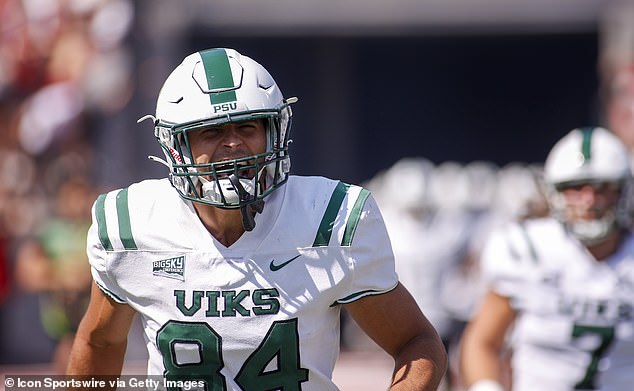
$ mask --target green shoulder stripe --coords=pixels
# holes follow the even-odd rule
[[[112,251],[113,247],[108,235],[106,222],[105,209],[105,202],[106,194],[100,194],[95,203],[95,212],[98,228],[98,234],[100,241],[102,245],[106,251]]]
[[[119,237],[125,250],[136,250],[137,246],[132,234],[128,202],[128,188],[119,191],[115,197],[115,202],[119,233]],[[108,194],[100,194],[95,203],[95,214],[97,223],[99,240],[106,251],[113,251],[114,247],[113,243],[108,233],[108,227],[106,215],[105,204]]]
[[[120,190],[116,197],[116,205],[119,229],[119,234],[122,244],[126,250],[136,250],[137,246],[133,238],[130,220],[130,215],[128,205],[128,188]]]
[[[335,188],[332,194],[323,217],[320,223],[316,237],[313,244],[313,247],[321,247],[328,246],[332,233],[333,226],[342,203],[350,187],[351,186],[340,181]]]
[[[343,246],[350,246],[352,242],[357,226],[360,220],[362,210],[366,201],[370,194],[370,192],[366,189],[362,189],[354,205],[347,223],[345,229],[343,238],[342,243]]]
[[[531,256],[531,258],[536,264],[539,260],[539,257],[534,245],[532,238],[529,235],[524,222],[520,222],[519,227],[520,227],[520,231],[527,244],[528,250]]]

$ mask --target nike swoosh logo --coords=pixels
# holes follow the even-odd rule
[[[294,257],[284,262],[277,265],[273,262],[275,262],[275,259],[272,259],[269,266],[271,271],[277,271],[279,270],[290,263],[294,260],[301,256],[301,254],[299,254]]]

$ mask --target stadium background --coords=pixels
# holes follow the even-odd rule
[[[331,12],[343,12],[336,22],[320,24],[284,1],[276,2],[281,14],[277,20],[271,17],[257,23],[257,9],[250,18],[224,20],[221,26],[213,25],[220,17],[205,19],[205,11],[214,16],[214,7],[205,8],[203,1],[193,1],[188,14],[197,14],[197,18],[165,24],[157,23],[129,37],[137,63],[151,70],[148,77],[135,80],[143,86],[137,92],[134,104],[125,111],[126,118],[116,131],[127,133],[121,138],[137,137],[134,151],[141,144],[148,153],[156,151],[150,129],[138,130],[133,120],[154,110],[155,97],[163,79],[185,54],[206,47],[233,47],[265,64],[286,96],[300,97],[295,107],[292,153],[294,173],[324,175],[360,183],[404,156],[424,156],[435,162],[489,160],[501,165],[514,161],[541,162],[553,141],[572,128],[599,123],[597,55],[599,48],[599,23],[602,11],[597,2],[579,2],[558,1],[560,10],[550,2],[523,3],[525,8],[504,7],[499,1],[482,1],[469,3],[459,1],[445,7],[444,23],[426,14],[423,5],[406,20],[404,15],[381,24],[360,23],[352,10],[338,10],[331,3]],[[131,151],[126,158],[139,158],[131,166],[135,177],[143,177],[148,171],[161,176],[161,168],[143,160],[143,154]],[[378,14],[411,4],[403,0],[382,6],[372,3]],[[284,23],[284,5],[300,13],[297,23]],[[470,21],[468,15],[482,8],[490,13],[485,20]],[[150,2],[139,2],[143,14],[152,14]],[[179,11],[163,11],[168,18]],[[134,178],[111,179],[123,183]],[[157,17],[149,20],[165,20],[165,16]]]

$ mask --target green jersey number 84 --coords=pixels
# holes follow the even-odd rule
[[[226,378],[220,373],[224,365],[222,354],[222,337],[205,322],[197,322],[168,321],[157,333],[157,345],[162,354],[166,380],[168,385],[182,382],[203,381],[208,391],[226,391]],[[277,321],[272,324],[262,342],[246,360],[234,380],[245,391],[262,391],[276,389],[287,391],[301,391],[301,383],[308,380],[308,370],[300,367],[298,327],[296,318],[288,320]],[[183,359],[191,349],[197,352],[195,361]],[[266,371],[266,368],[274,358],[277,365],[277,369]],[[168,391],[178,390],[178,387],[168,387]]]

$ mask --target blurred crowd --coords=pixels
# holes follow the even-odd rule
[[[490,162],[478,161],[462,164],[451,161],[435,164],[422,157],[410,157],[402,159],[386,170],[378,174],[366,185],[374,194],[382,210],[390,235],[397,260],[397,268],[402,281],[411,291],[448,345],[464,323],[468,320],[480,290],[477,272],[477,262],[480,250],[490,231],[507,222],[542,216],[548,213],[548,206],[541,184],[541,165],[515,163],[500,167]]]
[[[63,367],[65,353],[79,318],[85,308],[90,282],[90,275],[85,254],[85,238],[90,219],[90,206],[100,190],[96,176],[93,123],[119,110],[127,104],[132,93],[130,52],[124,43],[134,17],[130,0],[76,0],[60,1],[38,0],[0,0],[0,132],[2,139],[0,146],[0,364],[14,364],[52,360]]]

